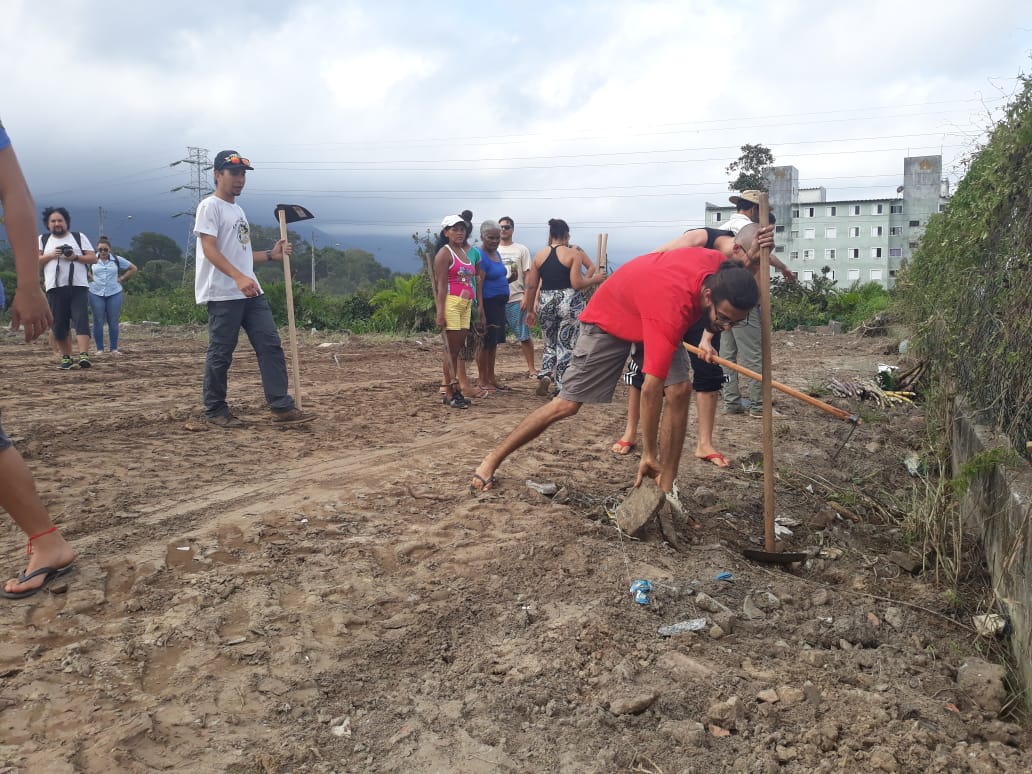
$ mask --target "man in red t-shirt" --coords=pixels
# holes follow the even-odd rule
[[[758,301],[758,288],[752,273],[738,264],[727,262],[720,252],[703,248],[687,248],[635,257],[602,284],[580,316],[580,334],[559,396],[527,416],[477,467],[471,487],[479,492],[492,488],[495,471],[505,458],[559,420],[577,413],[583,403],[610,403],[633,344],[638,344],[634,356],[645,375],[641,398],[643,450],[635,485],[639,485],[646,477],[656,478],[663,492],[672,493],[685,433],[691,394],[691,383],[687,355],[680,343],[685,332],[701,318],[709,316],[708,328],[713,332],[728,329],[745,318]],[[663,459],[659,458],[659,428],[664,396],[667,402],[663,425]]]

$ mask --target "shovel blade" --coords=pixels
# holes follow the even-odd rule
[[[289,224],[312,219],[315,217],[309,210],[299,205],[293,204],[277,204],[274,211],[274,217],[278,220],[280,211],[285,212],[285,222]]]
[[[803,562],[807,560],[808,556],[806,553],[778,552],[771,552],[762,550],[746,548],[742,550],[742,554],[747,558],[760,563],[784,565]]]

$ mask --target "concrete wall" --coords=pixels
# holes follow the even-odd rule
[[[998,466],[976,477],[961,503],[961,511],[966,524],[980,531],[995,592],[1001,607],[1011,618],[1013,629],[1009,643],[1018,667],[1026,708],[1032,710],[1032,565],[1032,468],[1022,463],[1020,468],[1002,468]],[[1010,447],[1008,439],[979,424],[977,413],[958,399],[954,426],[952,450],[954,470],[958,472],[963,464],[982,452],[1003,446]]]

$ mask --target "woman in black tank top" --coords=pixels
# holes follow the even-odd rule
[[[579,247],[570,245],[569,227],[564,220],[552,219],[549,223],[549,245],[536,254],[526,278],[526,295],[529,326],[540,321],[544,342],[544,348],[537,392],[541,396],[547,395],[554,382],[556,393],[561,388],[563,375],[569,363],[579,330],[578,318],[587,301],[580,291],[599,284],[605,279],[605,275],[597,271],[590,258]]]

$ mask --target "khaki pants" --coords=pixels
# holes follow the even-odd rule
[[[721,357],[760,374],[762,365],[761,347],[760,311],[758,306],[752,309],[744,323],[724,332],[721,339]],[[724,388],[724,403],[729,406],[741,406],[741,396],[738,374],[727,368],[723,368],[728,381]],[[748,396],[754,406],[761,405],[761,382],[743,377],[749,383]]]

